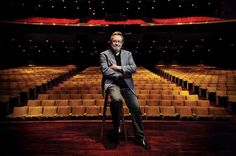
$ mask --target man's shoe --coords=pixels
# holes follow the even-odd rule
[[[118,146],[119,142],[118,140],[109,140],[108,144],[106,145],[106,149],[114,149]]]
[[[145,140],[140,140],[142,141],[138,141],[138,144],[142,146],[144,149],[149,150],[151,149],[151,147],[149,143]]]
[[[108,138],[108,143],[106,147],[108,149],[115,149],[119,144],[119,138],[116,132],[115,134],[113,130],[112,132],[109,133]]]
[[[114,143],[119,144],[119,139],[120,133],[119,132],[119,128],[115,129],[113,129],[112,134],[112,139]]]

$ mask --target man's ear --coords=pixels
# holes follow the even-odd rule
[[[109,40],[108,43],[109,44],[112,42]]]

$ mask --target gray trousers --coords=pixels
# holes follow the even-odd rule
[[[111,100],[110,104],[110,108],[112,116],[113,126],[114,126],[114,130],[116,130],[119,128],[120,124],[121,114],[121,110],[123,98],[124,98],[126,104],[131,114],[132,122],[135,135],[135,138],[138,140],[146,139],[144,137],[144,130],[142,120],[141,112],[140,107],[138,102],[137,97],[129,88],[121,88],[118,86],[114,84],[113,84],[109,86],[107,91],[110,96]]]

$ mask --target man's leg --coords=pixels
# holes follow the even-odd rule
[[[146,140],[144,135],[144,131],[142,119],[140,106],[138,102],[137,98],[129,88],[124,88],[126,89],[122,89],[122,94],[128,107],[129,107],[130,112],[132,116],[132,121],[135,134],[135,138],[138,144],[140,145],[147,150],[150,150],[151,148],[149,144]]]
[[[141,112],[139,104],[137,98],[129,88],[124,88],[126,89],[122,89],[122,93],[126,103],[130,111],[132,119],[133,126],[135,134],[136,139],[140,140],[144,140],[145,139],[144,134],[144,130],[142,120]]]
[[[123,100],[120,88],[116,85],[113,84],[108,87],[108,94],[109,94],[111,99],[110,106],[111,113],[112,117],[113,125],[113,130],[115,137],[118,137],[119,133],[120,122],[121,114],[122,98]]]

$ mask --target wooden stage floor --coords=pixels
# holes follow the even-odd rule
[[[4,121],[0,122],[0,152],[2,156],[51,156],[78,156],[82,155],[91,156],[101,155],[112,156],[133,156],[145,155],[162,156],[212,156],[236,156],[236,124],[235,120],[229,121],[191,121],[145,120],[144,122],[145,132],[147,139],[150,143],[152,148],[149,152],[140,147],[133,142],[133,136],[132,125],[130,121],[127,122],[128,133],[129,137],[127,142],[125,143],[124,138],[121,137],[120,145],[115,149],[108,149],[109,141],[108,143],[106,136],[103,142],[99,142],[100,128],[100,120],[51,120],[49,121]],[[112,126],[111,122],[107,122],[105,129],[107,135]]]

